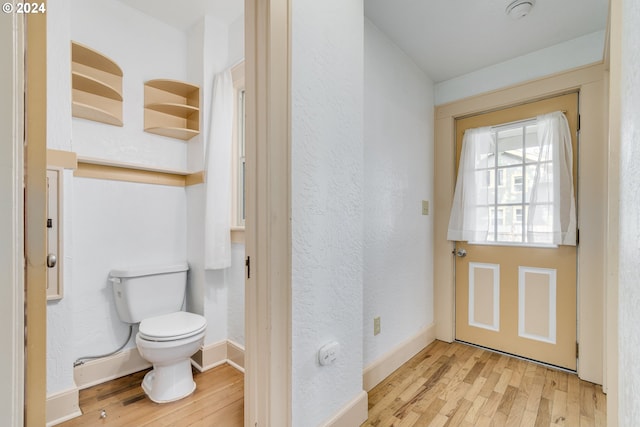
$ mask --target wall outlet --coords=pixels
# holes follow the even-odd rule
[[[380,317],[375,317],[374,320],[374,336],[380,334],[381,329],[380,322]]]
[[[429,201],[425,200],[423,200],[422,203],[422,215],[429,215]]]
[[[325,345],[319,349],[318,354],[318,360],[321,366],[325,366],[334,363],[338,356],[340,348],[339,342],[334,341]]]

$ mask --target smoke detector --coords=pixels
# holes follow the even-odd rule
[[[531,10],[535,4],[535,0],[515,0],[510,2],[505,11],[506,14],[515,20],[520,19],[526,16]]]

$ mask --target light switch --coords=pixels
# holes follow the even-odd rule
[[[429,201],[425,200],[423,200],[422,203],[422,215],[429,215]]]

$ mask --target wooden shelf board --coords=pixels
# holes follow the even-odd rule
[[[118,76],[123,76],[123,73],[121,69],[113,60],[90,48],[79,43],[72,41],[72,61],[80,63]]]
[[[122,127],[123,125],[122,119],[118,118],[107,112],[101,109],[85,104],[80,103],[74,101],[72,105],[72,116],[82,118]]]
[[[195,85],[188,83],[180,81],[167,79],[159,79],[155,80],[151,80],[145,83],[148,86],[186,97],[191,93],[199,89],[199,87]]]
[[[122,101],[123,99],[122,94],[115,88],[107,84],[89,76],[76,72],[72,72],[72,84],[73,88],[101,96],[118,101]]]
[[[143,129],[147,132],[178,139],[184,140],[188,140],[199,134],[199,131],[191,129],[184,128],[168,127],[152,127]]]
[[[103,166],[108,166],[129,169],[139,170],[186,176],[190,176],[193,172],[183,170],[157,167],[143,164],[119,161],[110,159],[98,158],[86,156],[78,156],[77,160],[78,163],[91,164]]]
[[[188,117],[190,115],[199,111],[199,108],[192,106],[183,104],[173,103],[155,103],[144,106],[145,108],[156,111],[179,117],[184,118]]]

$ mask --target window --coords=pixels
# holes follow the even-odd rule
[[[522,224],[523,222],[523,208],[521,207],[516,207],[514,210],[514,224]]]
[[[232,68],[232,72],[234,91],[235,114],[234,115],[232,170],[233,176],[232,183],[233,187],[232,194],[232,228],[240,229],[244,228],[245,222],[245,171],[246,167],[245,154],[245,89],[244,62],[243,62]]]
[[[523,191],[523,176],[522,176],[516,175],[518,176],[513,176],[512,191],[515,193],[519,193]]]

